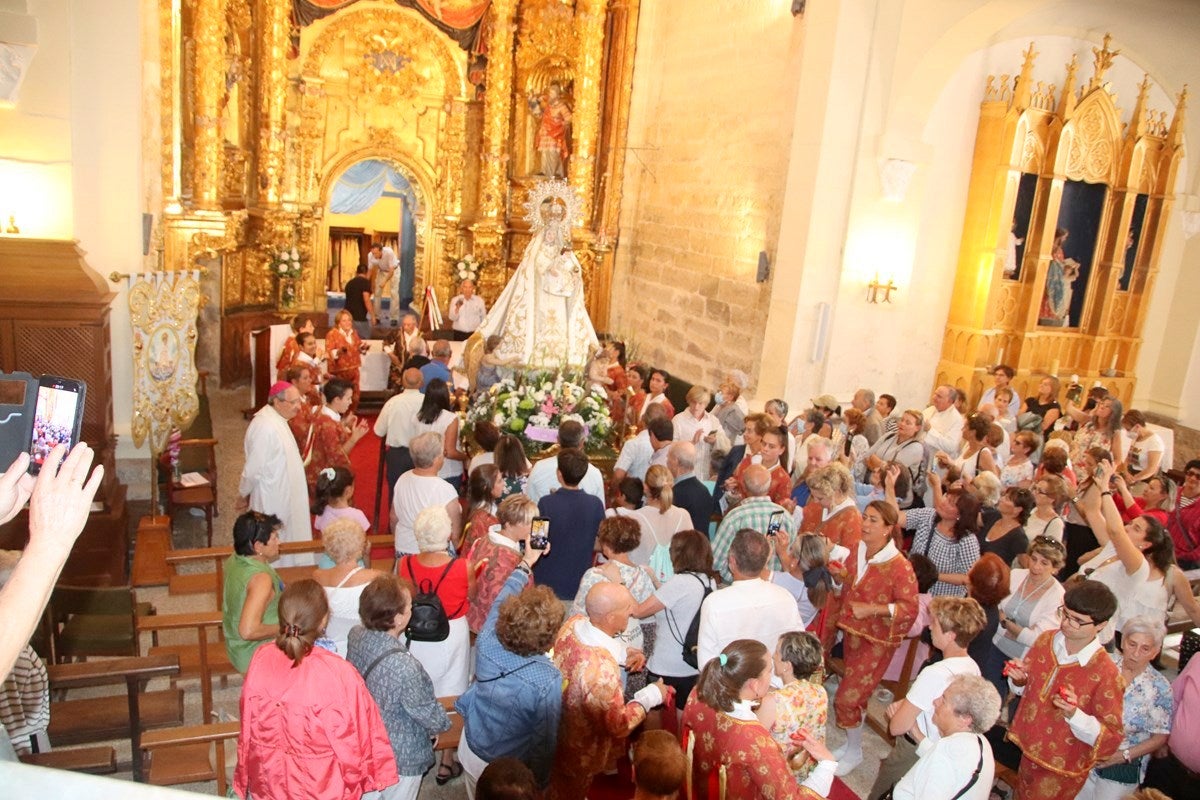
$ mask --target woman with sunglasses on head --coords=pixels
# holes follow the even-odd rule
[[[1006,660],[1024,657],[1029,648],[1042,633],[1056,629],[1059,622],[1057,614],[1065,590],[1056,577],[1065,560],[1065,550],[1061,542],[1048,536],[1039,536],[1032,541],[1027,550],[1029,565],[1028,569],[1013,569],[1010,574],[1010,593],[1000,605],[1000,623],[992,640],[992,646],[987,658],[981,666],[983,674],[997,689],[1003,699],[1009,690],[1003,674]]]

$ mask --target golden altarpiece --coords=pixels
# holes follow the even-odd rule
[[[1018,371],[1013,383],[1019,397],[1034,395],[1044,374],[1060,375],[1065,385],[1073,374],[1085,388],[1098,381],[1128,405],[1132,396],[1141,337],[1181,159],[1186,86],[1172,116],[1148,108],[1150,79],[1144,78],[1126,123],[1105,76],[1117,54],[1106,35],[1103,47],[1094,48],[1093,74],[1087,83],[1077,87],[1077,60],[1067,64],[1062,89],[1033,77],[1037,53],[1031,43],[1018,76],[989,76],[979,122],[963,233],[949,317],[936,379],[966,392],[971,408],[991,382],[988,370],[997,363],[1011,364]]]
[[[502,291],[531,235],[518,210],[538,173],[539,97],[566,97],[570,126],[563,175],[583,199],[582,221],[573,233],[573,245],[583,267],[589,311],[598,329],[606,326],[639,0],[236,0],[159,0],[164,260],[169,270],[219,264],[222,384],[249,377],[245,340],[248,330],[297,312],[323,310],[330,251],[329,201],[333,184],[348,167],[368,159],[383,161],[408,181],[415,199],[415,297],[430,284],[444,304],[455,292],[452,264],[469,251],[484,265],[478,290],[490,302]],[[304,265],[293,309],[284,314],[270,263],[281,250],[297,247]]]

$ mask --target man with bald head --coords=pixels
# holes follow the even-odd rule
[[[738,639],[753,639],[762,642],[770,653],[774,653],[779,637],[786,632],[803,630],[804,626],[794,597],[785,588],[763,579],[765,565],[774,548],[765,536],[753,529],[743,528],[734,534],[727,559],[727,568],[734,579],[730,585],[711,594],[701,605],[697,653],[698,667],[702,669],[707,661],[719,655],[727,645]]]
[[[416,416],[423,402],[424,397],[421,390],[423,375],[417,368],[407,368],[401,375],[402,390],[387,401],[381,410],[374,427],[375,434],[385,439],[387,447],[385,458],[389,491],[389,496],[394,490],[396,482],[403,473],[414,468],[408,445],[418,432]]]
[[[807,457],[805,469],[800,479],[793,488],[790,497],[797,507],[802,508],[808,504],[811,495],[807,482],[808,476],[817,470],[829,465],[832,461],[834,456],[834,446],[831,440],[820,436],[811,436],[805,443]]]
[[[697,454],[695,445],[689,441],[674,441],[667,450],[667,467],[674,478],[673,504],[688,511],[694,529],[707,534],[711,518],[716,509],[712,494],[694,473]]]
[[[931,405],[923,411],[926,450],[930,452],[942,451],[952,454],[960,453],[962,439],[963,417],[956,406],[958,391],[949,385],[941,385],[936,388],[933,394]]]
[[[586,616],[576,615],[568,619],[560,630],[553,647],[553,661],[563,675],[563,703],[558,735],[558,745],[547,796],[548,800],[576,800],[586,797],[594,776],[605,770],[622,750],[627,736],[645,719],[647,711],[662,704],[664,688],[661,680],[638,691],[629,703],[624,702],[621,667],[636,671],[644,666],[645,658],[641,651],[626,646],[617,636],[624,631],[636,602],[624,585],[605,581],[592,586],[585,599]]]
[[[795,531],[795,523],[791,513],[768,497],[771,481],[770,471],[758,464],[749,466],[743,473],[743,482],[747,496],[739,505],[724,516],[713,538],[712,544],[714,567],[719,570],[724,581],[728,583],[733,579],[728,560],[730,549],[736,534],[743,529],[750,529],[766,535],[774,520],[779,526],[778,536],[785,536],[789,542]],[[769,555],[770,570],[778,570],[780,566],[777,558],[772,551]]]
[[[279,539],[286,542],[312,540],[312,532],[307,483],[300,451],[288,423],[299,412],[302,400],[300,391],[289,382],[278,382],[271,387],[266,405],[256,413],[246,431],[244,443],[245,461],[239,484],[239,498],[234,505],[235,513],[241,514],[249,510],[277,516],[282,522]],[[283,556],[274,563],[284,566],[304,566],[313,564],[312,555]]]

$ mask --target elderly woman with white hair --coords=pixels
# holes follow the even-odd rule
[[[1150,665],[1160,652],[1167,631],[1162,621],[1139,615],[1128,620],[1122,628],[1121,654],[1113,659],[1124,680],[1123,714],[1124,734],[1119,748],[1113,756],[1098,763],[1090,773],[1082,790],[1076,797],[1080,800],[1118,800],[1133,792],[1144,778],[1150,756],[1167,742],[1172,720],[1174,701],[1171,687],[1165,677]]]
[[[442,641],[420,641],[414,638],[409,645],[410,651],[430,675],[436,697],[458,696],[467,689],[470,670],[470,643],[468,623],[469,597],[474,588],[474,574],[468,567],[467,559],[452,557],[449,552],[452,524],[446,508],[434,505],[421,511],[414,520],[413,529],[419,552],[399,559],[396,570],[399,578],[414,587],[413,598],[422,593],[437,594],[449,621],[449,635]],[[440,785],[462,773],[462,767],[454,759],[453,750],[443,750],[436,778]]]
[[[334,563],[331,567],[314,571],[312,577],[324,590],[331,612],[324,634],[336,644],[338,654],[346,657],[348,632],[360,622],[359,601],[362,591],[381,572],[364,566],[359,562],[368,555],[366,535],[360,523],[351,518],[343,517],[328,523],[322,532],[322,542],[325,552]]]
[[[982,734],[995,724],[1000,712],[1000,697],[994,686],[978,675],[961,674],[952,679],[940,698],[934,699],[932,720],[941,737],[933,741],[934,737],[924,738],[917,748],[918,762],[896,783],[891,796],[896,800],[987,800],[992,789],[995,767],[991,746]]]

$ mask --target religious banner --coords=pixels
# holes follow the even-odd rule
[[[139,447],[148,440],[153,454],[161,453],[167,445],[172,429],[185,430],[198,414],[197,373],[194,356],[197,335],[196,326],[200,293],[198,271],[177,272],[160,272],[129,276],[129,302],[133,344],[133,412],[131,432],[134,443]]]

